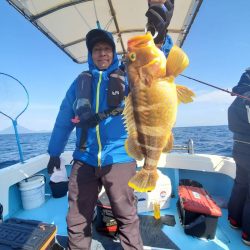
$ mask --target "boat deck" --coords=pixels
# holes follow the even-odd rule
[[[141,219],[145,219],[143,223],[144,225],[148,223],[148,228],[144,228],[142,232],[142,236],[145,246],[150,244],[151,248],[144,248],[147,249],[155,249],[159,248],[168,249],[188,249],[219,250],[223,249],[228,250],[238,250],[250,249],[250,248],[242,243],[241,238],[241,231],[233,229],[229,226],[227,219],[227,210],[222,208],[222,216],[219,218],[216,233],[216,237],[212,240],[201,239],[187,235],[184,233],[182,225],[180,223],[176,206],[177,198],[172,198],[170,202],[170,207],[167,209],[161,210],[161,215],[174,215],[176,223],[174,226],[170,226],[163,224],[154,224],[151,215],[153,213],[144,213],[140,214]],[[15,214],[15,217],[27,219],[39,220],[57,225],[58,241],[63,245],[65,245],[67,233],[66,219],[67,207],[67,196],[57,199],[47,197],[46,202],[41,207],[30,210],[22,210]],[[117,241],[112,241],[111,238],[102,236],[94,231],[92,249],[121,249]],[[51,211],[48,213],[44,213],[44,211]],[[150,239],[150,237],[154,237],[154,239]],[[154,241],[154,243],[148,241]]]

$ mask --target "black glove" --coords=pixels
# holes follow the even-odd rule
[[[60,169],[60,158],[57,156],[50,156],[50,157],[47,167],[48,174],[52,174],[54,171],[54,167],[56,167],[56,169]]]
[[[149,30],[153,36],[158,32],[158,35],[154,38],[154,42],[157,44],[163,43],[166,35],[167,33],[167,28],[169,25],[173,14],[174,8],[174,0],[165,0],[167,1],[163,4],[165,5],[159,4],[150,6],[148,10],[145,14],[148,19],[147,28],[148,32]]]

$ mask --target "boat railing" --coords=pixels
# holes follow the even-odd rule
[[[189,139],[187,143],[187,145],[174,145],[173,150],[177,151],[178,150],[185,150],[190,154],[194,154],[194,144],[192,139]]]

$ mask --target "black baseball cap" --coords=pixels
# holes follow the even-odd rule
[[[100,29],[94,29],[90,31],[89,31],[86,36],[86,44],[89,51],[90,52],[92,52],[92,50],[95,44],[99,42],[105,42],[109,44],[113,48],[113,52],[115,49],[115,45],[113,37],[111,33],[107,31]]]

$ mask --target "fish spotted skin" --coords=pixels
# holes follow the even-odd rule
[[[160,156],[163,151],[170,151],[173,146],[173,142],[172,129],[175,124],[178,104],[182,102],[186,103],[192,101],[194,93],[185,87],[176,85],[174,79],[188,64],[188,59],[185,53],[181,49],[176,46],[171,50],[167,61],[164,55],[155,45],[151,33],[131,38],[128,42],[128,58],[129,62],[127,68],[130,87],[130,92],[125,101],[125,108],[123,112],[125,120],[125,125],[128,132],[128,138],[125,143],[126,152],[138,161],[144,159],[143,168],[130,179],[128,185],[139,192],[144,192],[154,190],[158,177],[157,170],[157,166]]]

